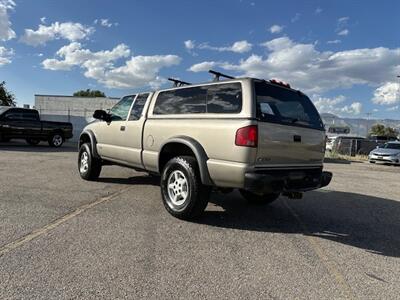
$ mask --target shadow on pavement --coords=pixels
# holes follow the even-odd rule
[[[47,142],[42,142],[38,145],[34,146],[28,145],[26,142],[22,141],[12,141],[10,142],[0,142],[0,151],[21,152],[37,153],[54,152],[77,152],[77,144],[68,142],[64,144],[59,148],[50,147]]]
[[[122,178],[104,177],[100,177],[95,181],[99,182],[108,183],[119,184],[123,184],[144,185],[150,185],[159,186],[160,184],[160,178],[155,176],[145,175],[143,176],[135,176],[127,178]]]
[[[225,196],[218,194],[213,194],[209,205],[215,205],[221,207],[223,211],[206,211],[204,215],[198,222],[204,224],[217,227],[251,231],[266,232],[289,233],[310,235],[363,249],[369,252],[392,257],[400,257],[400,201],[381,198],[352,193],[321,190],[310,192],[303,200],[292,200],[282,197],[274,203],[268,206],[251,206],[236,193]]]

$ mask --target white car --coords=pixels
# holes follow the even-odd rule
[[[371,151],[369,155],[369,162],[372,163],[376,163],[376,162],[400,165],[400,142],[398,141],[393,141],[391,142],[386,143],[381,147],[379,147]]]

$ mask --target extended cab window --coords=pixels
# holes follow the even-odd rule
[[[308,127],[317,129],[324,130],[322,121],[316,109],[309,98],[302,93],[262,82],[255,82],[257,118],[262,121],[277,123],[288,125]]]
[[[126,96],[122,98],[119,102],[112,107],[110,111],[111,117],[113,121],[126,120],[131,106],[134,99],[136,95],[129,95],[131,96]]]
[[[132,107],[129,119],[130,121],[133,120],[139,120],[141,116],[143,109],[146,103],[147,99],[149,95],[148,93],[144,93],[146,94],[142,94],[138,95]]]
[[[39,121],[40,118],[39,117],[38,113],[35,111],[23,111],[22,116],[24,120],[31,121]]]
[[[240,113],[242,106],[242,93],[240,83],[228,83],[226,84],[219,84],[196,87],[191,87],[162,92],[158,96],[153,112],[155,115],[174,114],[188,114],[211,113]]]

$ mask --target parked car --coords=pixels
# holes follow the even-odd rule
[[[374,163],[378,162],[392,164],[396,165],[400,165],[400,142],[398,141],[393,141],[385,143],[383,146],[379,147],[375,148],[377,149],[371,151],[369,155],[369,161],[370,163]]]
[[[211,188],[227,191],[237,188],[248,202],[271,203],[282,194],[291,198],[300,198],[303,192],[329,185],[332,173],[322,171],[325,148],[325,135],[324,126],[316,109],[307,96],[283,83],[250,78],[241,78],[194,85],[186,85],[164,90],[125,96],[108,112],[97,110],[93,116],[98,120],[86,126],[80,136],[78,167],[82,179],[91,180],[98,178],[104,165],[114,164],[133,168],[140,171],[161,175],[161,194],[164,206],[172,216],[184,219],[190,219],[201,214],[207,205]]]
[[[0,141],[9,141],[12,139],[25,139],[29,145],[36,145],[40,143],[40,141],[47,141],[51,147],[59,147],[63,144],[65,140],[72,138],[72,123],[59,122],[41,121],[38,111],[33,109],[29,109],[9,107],[0,107]]]

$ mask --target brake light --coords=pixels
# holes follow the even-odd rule
[[[244,127],[238,129],[236,133],[235,141],[235,145],[240,146],[253,147],[257,147],[258,143],[258,129],[257,125],[252,125]]]
[[[288,88],[292,88],[289,86],[291,85],[287,83],[279,80],[273,79],[271,79],[270,82],[274,84],[280,85]]]

